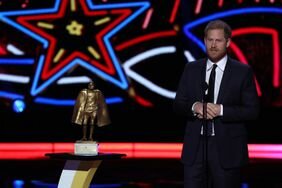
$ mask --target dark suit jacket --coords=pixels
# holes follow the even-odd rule
[[[245,124],[248,121],[257,118],[259,111],[259,102],[254,80],[254,76],[250,67],[235,60],[229,57],[223,75],[217,100],[217,104],[223,104],[223,116],[215,118],[214,123],[216,141],[219,158],[223,168],[228,168],[239,167],[247,163],[248,159],[247,134]],[[197,101],[202,101],[204,95],[206,64],[207,59],[203,59],[193,62],[187,63],[181,78],[179,84],[173,106],[176,113],[186,116],[187,120],[181,159],[183,163],[190,165],[193,164],[199,145],[200,133],[203,122],[203,120],[198,119],[192,112],[192,105]]]

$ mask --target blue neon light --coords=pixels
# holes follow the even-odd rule
[[[115,4],[111,4],[95,5],[91,1],[87,0],[86,2],[91,10],[109,9],[126,8],[139,8],[121,23],[112,30],[112,31],[105,35],[103,39],[110,56],[117,71],[118,78],[113,77],[92,66],[86,64],[89,63],[79,59],[75,59],[49,79],[45,81],[40,85],[39,83],[40,74],[42,70],[45,57],[44,55],[41,55],[38,61],[38,65],[32,85],[31,91],[31,95],[35,96],[41,92],[52,83],[61,76],[74,65],[79,64],[85,67],[94,73],[109,80],[112,83],[123,89],[128,89],[128,83],[126,77],[123,72],[109,39],[143,12],[150,7],[149,2],[122,3]],[[32,32],[23,26],[17,23],[8,17],[26,15],[47,14],[56,13],[59,9],[61,2],[61,0],[56,0],[55,4],[53,8],[45,9],[28,10],[20,11],[14,11],[4,12],[0,13],[0,17],[3,21],[38,41],[42,44],[44,48],[48,48],[49,43],[46,39],[33,32]]]
[[[62,106],[74,106],[75,102],[75,100],[69,99],[71,100],[66,100],[50,98],[38,97],[36,98],[35,98],[34,102],[37,103],[49,105]],[[112,104],[119,103],[123,102],[123,99],[119,97],[110,97],[112,98],[107,98],[105,99],[107,104]]]
[[[5,64],[10,65],[32,65],[34,63],[34,59],[28,58],[23,58],[19,59],[13,58],[0,58],[0,64],[7,65]]]
[[[66,100],[58,99],[48,98],[40,97],[36,97],[34,100],[35,103],[44,104],[58,106],[73,106],[75,104],[75,100]]]
[[[13,20],[9,18],[9,16],[11,17],[15,16],[30,15],[40,14],[47,13],[53,13],[57,12],[58,9],[60,4],[60,1],[56,1],[54,6],[53,8],[43,9],[34,9],[26,10],[14,11],[0,12],[0,18],[3,22],[7,23],[13,27],[21,31],[27,35],[42,43],[43,44],[43,48],[47,48],[48,46],[48,41],[27,29]]]
[[[249,188],[249,185],[246,183],[242,183],[241,188]]]
[[[107,98],[105,99],[107,104],[111,104],[122,103],[123,101],[124,100],[120,97],[110,97],[112,98]]]
[[[19,113],[23,112],[25,110],[26,106],[25,102],[22,100],[16,99],[18,100],[13,101],[12,107],[14,112]]]
[[[13,183],[13,188],[24,188],[24,184],[25,184],[23,180],[14,180]]]
[[[282,14],[282,8],[271,7],[265,8],[267,7],[256,7],[254,8],[246,8],[238,9],[212,14],[208,16],[201,18],[186,24],[185,26],[184,24],[183,30],[186,36],[194,42],[205,52],[205,46],[203,42],[193,34],[192,34],[190,30],[194,27],[207,22],[211,20],[218,19],[235,15],[249,14],[260,13],[278,14]]]
[[[4,91],[0,91],[0,97],[6,98],[14,100],[17,99],[24,99],[24,96],[22,95],[17,94]]]
[[[31,91],[31,95],[35,96],[36,95],[45,89],[45,88],[58,79],[67,71],[75,65],[78,64],[84,67],[94,73],[96,73],[109,80],[111,80],[111,82],[121,87],[123,87],[119,84],[121,84],[118,80],[112,79],[112,77],[110,75],[103,72],[99,69],[96,68],[92,66],[87,62],[86,62],[79,58],[77,58],[72,61],[57,73],[42,84],[43,85],[38,86],[38,84],[40,73],[41,67],[43,66],[44,56],[41,56],[39,60],[38,67],[35,74],[34,81],[32,85]]]

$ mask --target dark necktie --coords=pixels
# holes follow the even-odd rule
[[[214,64],[213,65],[209,79],[208,88],[208,102],[209,102],[213,103],[214,101],[214,88],[215,82],[216,72],[215,70],[217,66],[218,65]]]
[[[215,83],[216,71],[215,71],[217,67],[216,63],[215,65],[214,63],[213,65],[209,79],[208,88],[208,97],[207,102],[213,103],[214,101],[214,89]],[[212,120],[210,121],[208,121],[207,131],[207,135],[210,136],[212,135]]]

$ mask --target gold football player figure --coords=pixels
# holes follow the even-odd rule
[[[94,126],[96,125],[100,127],[107,125],[111,123],[109,116],[108,108],[103,95],[101,91],[97,89],[95,89],[95,85],[93,81],[91,81],[88,85],[88,89],[82,89],[79,93],[75,104],[72,118],[72,122],[79,125],[82,125],[82,129],[83,135],[81,141],[93,141]],[[89,128],[89,135],[87,138],[87,131]]]

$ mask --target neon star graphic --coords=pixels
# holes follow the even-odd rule
[[[148,2],[144,2],[105,4],[95,4],[89,0],[56,0],[53,8],[18,11],[1,12],[0,18],[13,27],[21,31],[42,44],[42,52],[38,57],[36,62],[36,69],[33,80],[30,93],[34,96],[39,94],[54,82],[76,66],[79,65],[122,89],[128,89],[128,82],[119,62],[111,43],[111,38],[151,6]],[[80,19],[83,17],[87,17],[87,19]]]

